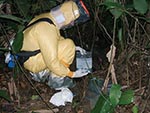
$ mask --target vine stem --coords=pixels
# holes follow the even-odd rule
[[[113,53],[115,42],[116,28],[116,24],[117,18],[115,18],[114,21],[113,34],[112,44],[111,53],[110,63],[108,69],[107,75],[103,85],[102,91],[103,89],[104,92],[108,91],[106,90],[109,82],[110,76],[111,71],[113,66],[113,62],[114,58],[113,57]],[[114,82],[116,85],[117,83],[117,81],[116,76],[111,75],[112,79],[113,80],[115,80],[111,82]]]

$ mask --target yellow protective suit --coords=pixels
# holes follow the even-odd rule
[[[50,18],[53,22],[56,25],[50,24],[47,22],[41,22],[37,23],[32,26],[28,28],[24,31],[24,35],[23,46],[21,50],[30,51],[34,51],[40,49],[41,52],[38,54],[29,58],[24,64],[24,67],[28,70],[34,73],[40,72],[41,71],[47,69],[51,72],[52,72],[59,76],[67,76],[71,77],[73,74],[74,73],[70,71],[69,67],[70,65],[73,61],[75,54],[75,45],[71,39],[63,39],[65,38],[61,36],[59,31],[59,27],[57,27],[57,23],[55,19],[52,15],[51,13],[45,13],[35,17],[30,23],[31,23],[40,18]],[[63,14],[65,18],[65,22],[63,22],[64,26],[69,24],[72,20],[73,21],[79,17],[79,14],[75,16],[73,11],[76,10],[78,10],[78,8],[74,2],[72,1],[68,1],[70,2],[65,2],[65,3],[61,5],[60,10]]]

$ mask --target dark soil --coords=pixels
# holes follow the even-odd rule
[[[50,97],[56,92],[55,90],[42,83],[40,83],[33,81],[30,77],[28,72],[24,72],[27,73],[28,81],[27,79],[22,72],[15,74],[14,73],[15,71],[7,68],[7,67],[2,60],[1,62],[3,67],[1,71],[0,69],[0,89],[6,90],[10,96],[12,101],[10,102],[9,102],[2,98],[0,98],[0,112],[3,113],[30,113],[31,111],[40,110],[40,113],[46,113],[46,111],[42,111],[49,109],[54,110],[54,109],[59,113],[90,113],[91,110],[94,105],[92,104],[91,100],[95,98],[95,95],[93,95],[89,92],[88,88],[88,84],[90,79],[90,77],[84,77],[80,79],[76,79],[74,80],[76,83],[75,87],[71,88],[71,89],[74,94],[75,95],[72,103],[66,103],[66,106],[62,106],[58,107],[55,106],[50,103],[49,102]],[[116,113],[132,113],[132,107],[135,105],[139,106],[138,107],[139,113],[150,113],[150,94],[149,96],[150,88],[150,79],[149,74],[150,70],[147,64],[148,64],[147,60],[139,60],[138,56],[136,57],[131,58],[127,63],[124,62],[126,51],[115,60],[115,69],[118,83],[122,86],[123,89],[133,89],[135,93],[135,98],[133,103],[125,106],[118,106],[115,110]],[[102,60],[101,65],[97,68],[99,61],[93,61],[94,71],[91,76],[94,76],[103,80],[105,80],[105,78],[107,74],[108,64],[107,60]],[[38,90],[39,94],[35,91],[35,87]],[[31,81],[34,87],[34,88],[33,88],[29,80]],[[90,94],[91,98],[87,98]],[[48,113],[54,113],[49,111]],[[11,84],[10,86],[7,84]],[[41,98],[42,96],[43,100]]]

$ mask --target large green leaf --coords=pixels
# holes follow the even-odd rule
[[[135,104],[132,108],[132,112],[134,113],[138,113],[138,108]]]
[[[113,113],[114,112],[114,108],[110,102],[109,97],[106,95],[101,94],[99,97],[99,98],[94,108],[92,109],[91,113]]]
[[[133,0],[134,7],[139,13],[144,14],[145,14],[148,9],[148,5],[146,1],[147,0]]]
[[[118,104],[120,105],[124,105],[132,103],[134,98],[134,94],[133,90],[128,90],[124,92],[123,92],[120,98],[120,100]]]
[[[120,98],[122,93],[121,90],[121,86],[117,84],[113,84],[110,90],[110,92],[109,97],[111,102],[114,107],[116,107],[118,105],[119,101]]]
[[[121,6],[118,2],[110,1],[106,1],[105,0],[104,5],[106,5],[108,9],[112,9],[116,8],[123,9],[122,4]]]
[[[95,106],[92,110],[91,113],[114,113],[114,108],[110,102],[109,97],[106,95],[101,94]]]
[[[15,15],[2,14],[1,13],[0,18],[4,19],[8,19],[19,23],[22,24],[27,20],[24,20],[24,19],[14,16]]]
[[[110,11],[117,20],[120,16],[121,16],[123,12],[121,10],[117,9],[114,9],[110,10]]]
[[[110,1],[106,0],[108,1],[104,2],[104,6],[105,4],[115,18],[118,19],[123,13],[123,9],[124,9],[122,5],[121,5],[117,2]]]
[[[23,32],[24,26],[21,26],[19,30],[16,35],[16,36],[12,45],[13,51],[14,52],[16,53],[20,51],[22,47],[23,43]]]
[[[8,101],[12,101],[11,100],[6,90],[0,90],[0,97],[3,98]]]

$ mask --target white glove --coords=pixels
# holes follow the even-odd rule
[[[85,76],[89,73],[91,72],[88,70],[78,69],[80,70],[75,71],[72,77],[73,78],[79,78]]]
[[[79,51],[81,54],[82,55],[86,54],[86,50],[78,46],[76,46],[76,51]]]

